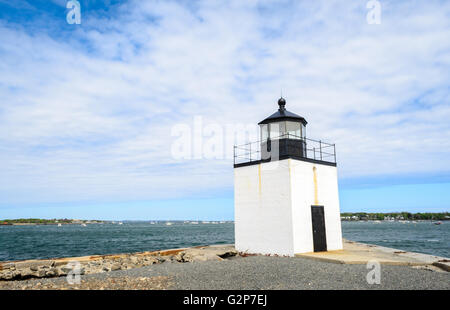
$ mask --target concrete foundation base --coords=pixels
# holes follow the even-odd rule
[[[421,266],[434,266],[446,271],[449,271],[449,265],[450,259],[426,254],[405,251],[368,244],[364,244],[352,241],[344,240],[343,243],[343,250],[309,253],[296,254],[295,256],[299,257],[315,259],[334,263],[347,264],[366,264],[370,261],[376,261],[381,264],[394,265]]]

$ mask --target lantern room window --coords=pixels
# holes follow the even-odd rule
[[[280,139],[305,139],[305,126],[301,122],[289,121],[283,121],[279,122],[275,122],[267,124],[260,124],[261,134],[261,140],[265,141],[269,139],[273,140]]]
[[[261,140],[264,141],[268,140],[269,138],[269,125],[267,124],[262,124],[261,126],[260,124],[261,132]]]
[[[286,130],[287,138],[292,139],[301,139],[302,137],[301,128],[301,124],[300,122],[286,121]]]

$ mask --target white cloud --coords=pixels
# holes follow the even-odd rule
[[[450,4],[441,1],[415,2],[382,1],[382,25],[367,25],[365,1],[286,1],[285,6],[273,1],[215,1],[177,3],[173,1],[133,1],[116,7],[107,16],[84,10],[81,26],[74,30],[66,24],[59,34],[55,25],[40,29],[29,29],[4,21],[0,23],[0,172],[0,204],[35,202],[119,199],[147,199],[190,196],[232,188],[232,160],[177,161],[171,158],[171,127],[176,123],[192,123],[194,115],[202,115],[206,123],[256,123],[273,112],[281,87],[288,100],[287,108],[308,118],[308,135],[337,143],[340,176],[345,178],[381,175],[448,172],[450,145],[449,105],[450,51]]]

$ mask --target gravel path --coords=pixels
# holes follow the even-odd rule
[[[67,284],[64,277],[49,279],[36,279],[20,281],[0,281],[0,289],[52,289],[56,288],[71,289],[215,289],[221,290],[226,289],[433,289],[450,290],[450,273],[417,269],[405,266],[381,265],[381,284],[368,285],[365,277],[369,271],[365,265],[348,265],[323,262],[302,258],[294,258],[259,256],[248,257],[237,257],[220,261],[212,261],[188,263],[169,262],[140,268],[81,276],[82,281],[80,285],[72,286]]]

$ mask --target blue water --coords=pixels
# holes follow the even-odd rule
[[[170,226],[163,223],[151,224],[147,222],[124,222],[123,225],[113,224],[89,224],[85,227],[78,225],[66,225],[59,227],[53,225],[43,226],[0,226],[0,261],[79,256],[101,254],[126,253],[213,244],[221,244],[234,243],[234,223],[210,224],[193,224],[177,222]],[[450,257],[450,222],[445,222],[439,226],[428,222],[408,223],[390,222],[343,222],[342,226],[344,238],[351,240],[411,251]]]
[[[450,257],[450,222],[444,222],[440,225],[435,225],[430,221],[413,223],[414,222],[386,222],[342,222],[343,237],[347,239],[364,243],[374,244],[387,247],[409,251],[429,254],[446,257]]]

